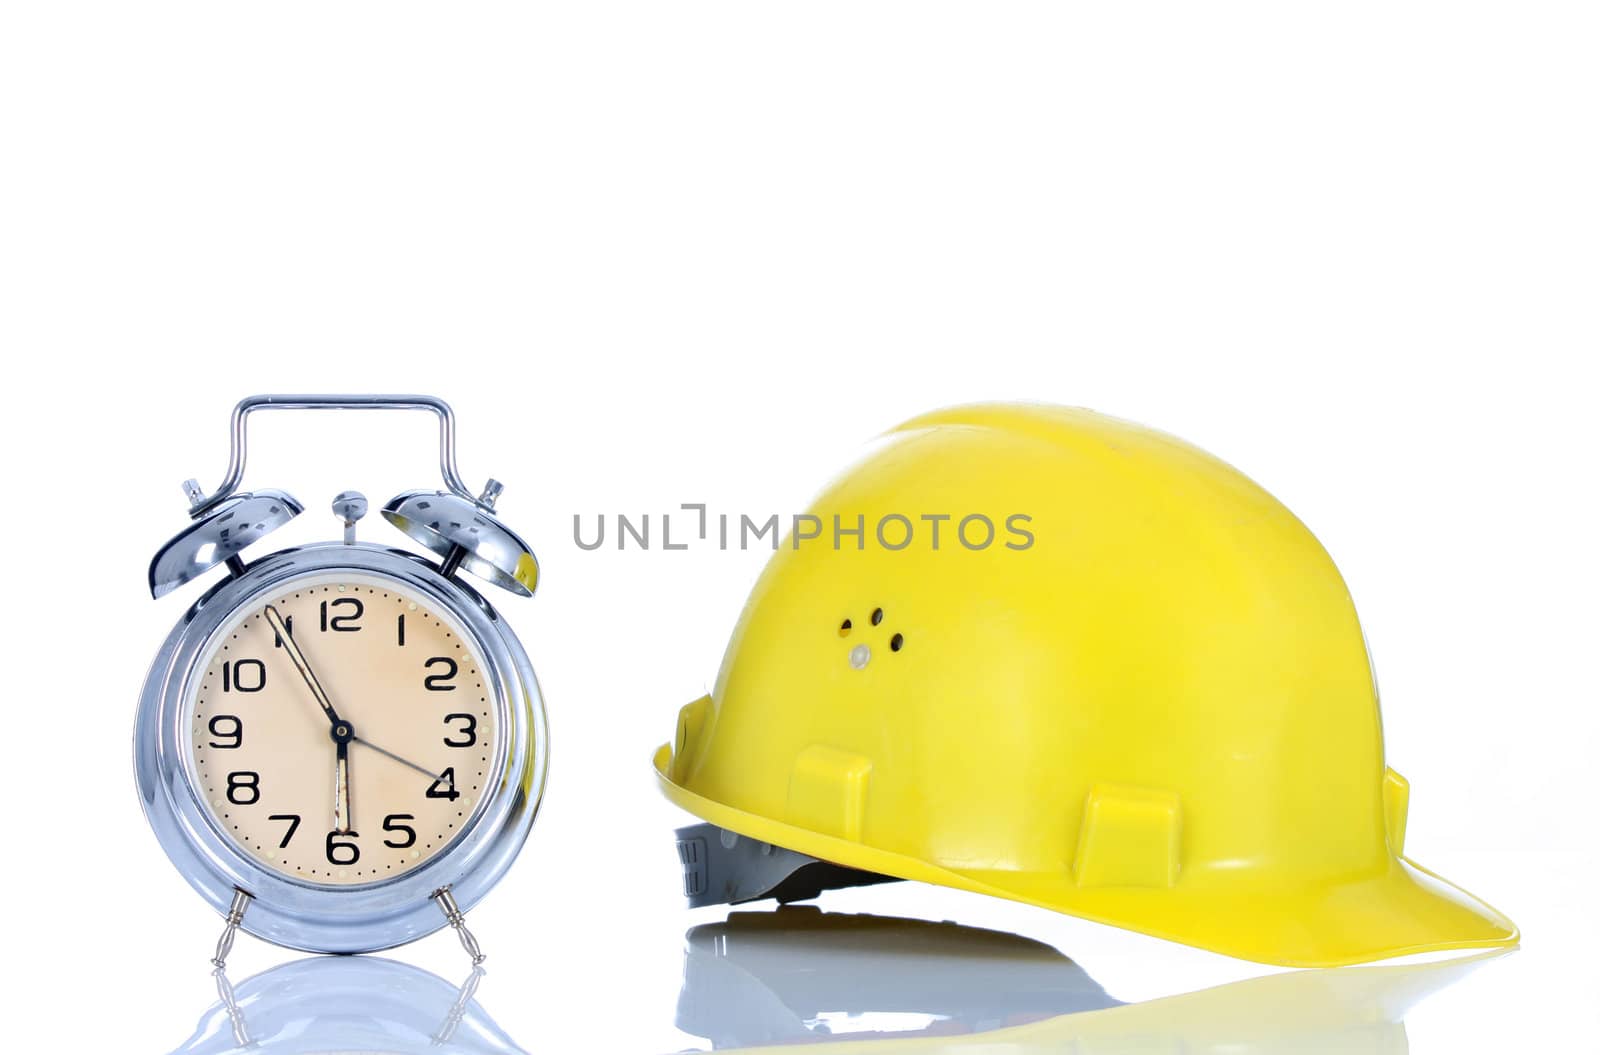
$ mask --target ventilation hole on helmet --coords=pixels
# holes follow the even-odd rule
[[[891,650],[897,652],[902,649],[904,642],[903,634],[897,633],[892,636],[890,643]]]
[[[838,632],[840,637],[844,637],[848,636],[852,628],[852,621],[847,618],[841,622]]]
[[[884,615],[883,608],[876,608],[871,615],[871,622],[874,626],[878,625],[882,622]]]

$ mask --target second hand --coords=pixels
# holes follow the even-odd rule
[[[352,741],[370,749],[437,781],[443,780],[443,775],[433,772],[418,764],[402,757],[359,736],[355,736]]]

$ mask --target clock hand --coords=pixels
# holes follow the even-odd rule
[[[263,615],[276,634],[290,660],[331,723],[331,734],[336,746],[334,803],[333,820],[335,831],[340,834],[352,834],[349,784],[348,745],[354,738],[353,728],[339,716],[330,698],[291,635],[287,623],[275,607],[270,604],[264,607]]]
[[[355,735],[351,726],[339,716],[327,694],[289,633],[287,625],[274,606],[266,605],[264,616],[283,644],[287,654],[332,724],[332,733],[337,746],[336,762],[335,827],[341,834],[349,833],[348,743],[359,743],[436,781],[443,780],[442,776]]]
[[[274,606],[269,604],[263,609],[266,620],[276,633],[288,656],[335,729],[345,724],[336,711],[328,695],[307,662],[302,652],[291,636],[286,622]]]
[[[352,740],[416,771],[436,781],[443,779],[442,775],[435,773],[416,763],[395,754],[359,736],[352,736]]]
[[[351,738],[336,739],[334,830],[340,834],[352,834],[348,760],[348,749]]]

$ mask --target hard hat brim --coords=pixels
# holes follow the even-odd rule
[[[654,767],[663,794],[682,809],[728,831],[850,868],[996,896],[1251,961],[1292,967],[1335,967],[1418,953],[1515,946],[1521,937],[1515,925],[1495,908],[1404,857],[1394,857],[1382,873],[1337,881],[1307,880],[1293,887],[1191,882],[1168,888],[1080,887],[1072,875],[949,869],[921,860],[749,813],[702,796],[674,782],[670,775],[671,745],[663,745],[655,752]]]

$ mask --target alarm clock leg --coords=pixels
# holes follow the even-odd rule
[[[486,958],[475,937],[467,927],[464,915],[447,886],[434,892],[431,897],[439,906],[450,925],[456,932],[464,948],[475,966],[481,964]]]
[[[226,917],[225,928],[217,943],[211,963],[220,970],[225,967],[227,957],[231,951],[238,928],[252,898],[250,894],[236,888]]]

